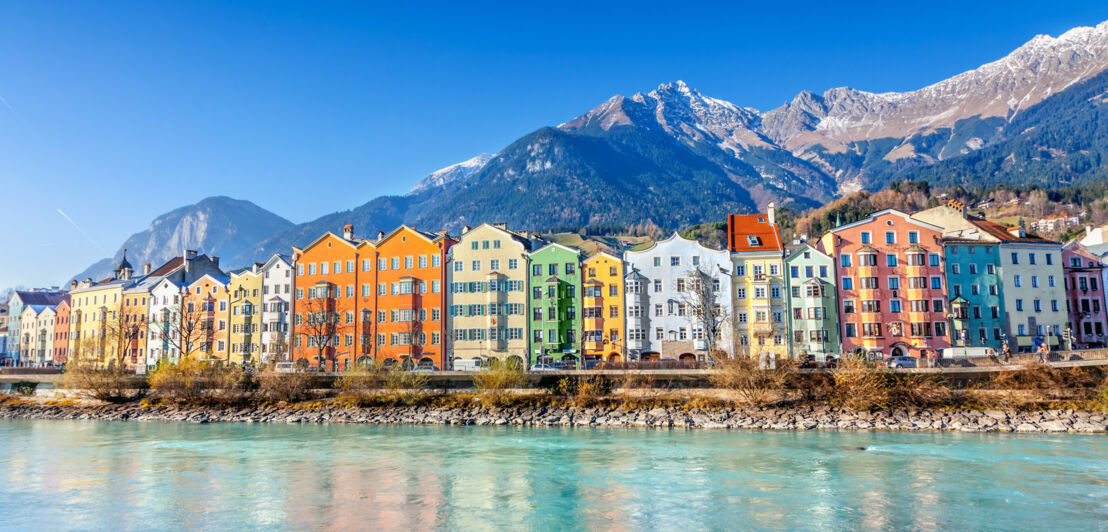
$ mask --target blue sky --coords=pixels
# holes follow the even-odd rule
[[[872,91],[910,91],[998,58],[1040,33],[1057,35],[1072,27],[1108,21],[1108,2],[998,2],[857,3],[841,8],[835,2],[687,3],[554,2],[505,4],[425,3],[137,2],[0,2],[0,136],[0,178],[5,218],[0,237],[0,286],[57,284],[113,250],[161,213],[218,193],[249,200],[297,222],[360,204],[380,194],[402,193],[426,173],[483,152],[494,152],[531,130],[569,120],[616,94],[650,90],[660,83],[681,78],[706,94],[761,109],[774,108],[804,89],[818,91],[845,85]],[[84,235],[57,212],[60,208],[83,230]]]

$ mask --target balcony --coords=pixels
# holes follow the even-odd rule
[[[754,321],[749,323],[749,327],[752,332],[758,334],[765,334],[772,333],[775,328],[771,322],[764,322]]]

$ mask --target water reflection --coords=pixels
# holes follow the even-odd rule
[[[883,529],[1017,528],[1048,520],[1055,528],[1102,529],[1108,518],[1108,444],[1103,436],[1064,436],[802,432],[741,432],[386,426],[291,426],[20,421],[0,423],[0,508],[7,519],[0,527],[16,529],[306,529],[345,530],[370,528],[483,530],[488,528],[621,530],[854,528]]]

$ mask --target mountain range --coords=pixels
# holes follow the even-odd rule
[[[1108,128],[1100,125],[1108,114],[1108,22],[1094,26],[1076,28],[1056,37],[1039,35],[1001,59],[918,90],[900,93],[873,93],[845,87],[801,93],[782,106],[765,112],[704,95],[683,81],[664,83],[649,92],[614,96],[593,109],[560,125],[534,130],[493,155],[484,154],[429,174],[404,196],[381,196],[349,211],[333,213],[302,224],[293,224],[267,223],[226,229],[238,242],[222,244],[225,264],[242,265],[310,241],[322,233],[352,223],[358,235],[371,235],[403,223],[430,230],[453,230],[491,220],[529,229],[652,222],[667,229],[718,219],[730,212],[753,212],[772,202],[799,210],[819,205],[851,190],[880,188],[895,179],[926,179],[934,185],[1049,184],[1073,183],[1104,178]],[[165,238],[141,240],[147,247],[178,244]]]

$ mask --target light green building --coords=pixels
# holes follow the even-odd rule
[[[792,356],[803,359],[807,355],[816,355],[819,360],[825,354],[839,354],[841,350],[837,296],[833,258],[805,243],[786,258],[786,289],[788,297],[792,348]]]
[[[529,287],[530,291],[530,363],[565,361],[575,367],[581,359],[581,274],[579,270],[581,251],[551,242],[531,254]]]

